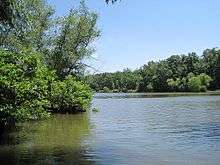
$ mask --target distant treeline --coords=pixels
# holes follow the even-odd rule
[[[97,92],[200,92],[208,90],[215,90],[220,88],[220,49],[216,48],[211,49],[206,49],[203,53],[201,57],[195,53],[188,53],[188,55],[173,55],[165,60],[162,60],[158,62],[153,61],[149,62],[140,68],[136,70],[132,71],[126,68],[123,72],[107,73],[103,73],[92,75],[87,76],[87,81],[92,89],[93,89]]]

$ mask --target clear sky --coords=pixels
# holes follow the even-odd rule
[[[220,45],[220,12],[219,8],[220,4],[220,0],[123,0],[113,5],[106,5],[103,0],[87,0],[90,9],[97,11],[99,18],[98,27],[102,30],[102,35],[96,43],[96,47],[97,51],[95,55],[97,59],[91,63],[101,72],[109,72],[128,68],[135,69],[148,62],[147,61],[164,59],[173,54],[178,54],[191,52],[193,51],[201,54],[204,49],[208,48],[219,47]],[[63,15],[68,12],[69,9],[77,4],[78,0],[49,0],[47,1],[55,7],[58,15]]]

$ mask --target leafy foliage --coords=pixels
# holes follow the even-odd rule
[[[213,80],[210,84],[211,89],[215,89],[220,87],[220,83],[219,74],[217,74],[219,71],[220,55],[220,50],[216,48],[212,48],[214,49],[207,49],[204,51],[202,56],[203,58],[202,60],[204,64],[204,73],[205,73],[210,76]]]
[[[104,87],[103,90],[104,93],[109,93],[110,91],[108,87]]]
[[[52,70],[56,70],[57,75],[61,78],[64,78],[70,74],[82,77],[87,66],[84,62],[86,59],[90,59],[95,50],[92,46],[92,43],[100,36],[100,32],[96,27],[98,15],[88,9],[83,0],[80,4],[79,8],[73,8],[67,16],[55,18],[54,11],[52,7],[46,4],[45,0],[34,0],[36,1],[19,0],[21,1],[7,0],[10,1],[10,8],[13,12],[13,25],[7,22],[3,21],[0,22],[0,47],[9,50],[16,52],[20,52],[24,49],[32,49],[43,54],[48,66]]]
[[[195,92],[199,92],[200,90],[201,85],[201,81],[200,81],[199,77],[198,77],[192,76],[194,77],[189,78],[189,82],[188,82],[190,90],[190,91]]]
[[[1,36],[0,41],[0,46],[5,49],[18,52],[22,51],[23,48],[36,50],[38,51],[43,50],[46,44],[48,39],[47,30],[49,30],[52,25],[53,19],[52,21],[52,16],[54,11],[51,7],[46,4],[44,0],[37,0],[33,1],[27,0],[18,0],[20,1],[12,0],[6,0],[10,4],[11,18],[10,22],[4,21],[0,21],[0,27],[1,31],[0,32]]]
[[[38,54],[34,54],[29,52],[25,52],[21,54],[12,53],[7,51],[0,51],[0,75],[1,73],[0,82],[0,112],[1,120],[5,120],[11,118],[18,120],[24,120],[40,118],[50,115],[44,110],[44,106],[48,106],[49,102],[47,98],[48,87],[48,83],[54,80],[54,73],[48,70],[46,66],[43,64],[42,57]]]
[[[185,92],[193,91],[192,92],[206,91],[208,87],[211,90],[220,88],[220,68],[220,50],[216,48],[205,50],[202,56],[199,56],[195,53],[190,53],[187,55],[173,55],[165,60],[157,62],[152,61],[138,69],[132,72],[132,71],[125,70],[122,72],[109,73],[105,73],[87,76],[87,80],[91,87],[96,91],[102,91],[104,87],[108,87],[110,90],[120,92],[127,92],[130,90],[141,92]]]
[[[136,73],[128,69],[125,69],[123,72],[109,73],[98,74],[94,76],[91,75],[86,77],[86,81],[90,84],[91,88],[95,89],[97,91],[108,91],[108,92],[112,91],[116,92],[120,92],[124,91],[125,92],[129,90],[136,90],[138,86],[138,83],[140,79],[140,76]],[[106,90],[107,89],[109,90]]]
[[[91,101],[92,94],[90,89],[80,78],[84,76],[84,71],[86,66],[83,62],[92,55],[94,49],[91,45],[94,40],[98,37],[100,33],[96,26],[97,18],[97,14],[90,11],[82,1],[78,9],[74,8],[70,12],[66,17],[60,18],[55,17],[53,8],[46,3],[45,0],[6,0],[0,2],[1,13],[0,20],[0,125],[8,120],[19,121],[37,119],[48,117],[51,112],[70,113],[80,111],[84,111],[88,109]]]
[[[97,18],[97,14],[93,12],[89,12],[83,1],[81,3],[79,9],[72,9],[69,14],[60,21],[58,28],[59,34],[55,35],[54,40],[51,46],[53,49],[48,50],[49,54],[47,58],[48,59],[48,63],[51,68],[56,70],[59,77],[62,78],[70,74],[78,75],[82,75],[86,66],[83,62],[86,58],[90,58],[94,51],[95,50],[91,47],[91,43],[100,35],[100,31],[96,27]]]
[[[6,23],[10,24],[11,25],[13,17],[12,4],[14,1],[12,0],[4,0],[0,1],[0,21]]]
[[[43,118],[48,117],[51,111],[54,112],[67,113],[65,112],[73,113],[71,112],[83,111],[87,110],[89,107],[92,95],[90,88],[82,82],[76,79],[71,75],[67,77],[63,80],[59,80],[56,75],[54,71],[49,70],[43,61],[42,55],[34,53],[28,51],[21,54],[18,54],[7,51],[0,51],[0,75],[1,73],[0,82],[0,118],[2,121],[6,121],[9,119],[13,119],[17,121],[29,120]]]
[[[56,81],[52,82],[51,87],[51,98],[50,98],[52,110],[53,109],[61,113],[71,113],[79,111],[84,111],[88,109],[92,98],[92,93],[90,87],[86,85],[81,82],[76,80],[73,76],[69,75],[71,76],[66,77],[63,81]]]

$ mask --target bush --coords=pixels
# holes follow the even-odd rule
[[[199,75],[200,80],[202,85],[206,87],[207,86],[209,86],[211,81],[212,81],[212,78],[204,73],[203,73]]]
[[[200,92],[200,91],[204,92],[208,89],[207,88],[212,80],[210,76],[209,76],[204,73],[201,74],[197,76],[195,76],[192,74],[188,75],[188,87],[191,92]]]
[[[84,111],[88,109],[89,108],[92,97],[92,92],[89,86],[86,85],[79,81],[78,81],[70,75],[71,76],[66,77],[63,81],[54,81],[51,86],[51,95],[50,99],[51,103],[51,106],[54,112],[65,113],[72,113],[80,111]]]
[[[26,52],[18,54],[5,51],[0,51],[0,113],[0,120],[5,122],[10,119],[10,120],[19,121],[48,117],[49,113],[45,111],[44,107],[49,106],[49,100],[47,99],[48,91],[48,86],[49,82],[53,81],[55,76],[53,72],[49,71],[43,62],[41,55]]]
[[[50,112],[63,112],[68,110],[70,112],[83,111],[87,110],[91,101],[92,94],[90,88],[86,85],[70,76],[67,77],[63,80],[58,80],[57,76],[56,76],[54,71],[50,71],[43,62],[43,57],[39,54],[26,52],[18,54],[7,51],[0,51],[0,120],[0,125],[9,121],[20,121],[38,119],[49,117]],[[48,111],[49,108],[53,111]]]
[[[190,77],[188,81],[189,90],[192,92],[200,92],[201,84],[201,79],[200,81],[199,77]]]
[[[110,89],[108,87],[104,87],[103,90],[104,93],[110,93]]]

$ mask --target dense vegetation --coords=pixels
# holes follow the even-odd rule
[[[158,62],[154,62],[152,61],[138,69],[134,71],[127,69],[121,72],[109,73],[103,73],[92,75],[87,76],[87,80],[93,90],[100,92],[152,92],[197,92],[209,90],[215,90],[220,88],[220,51],[217,47],[212,49],[208,49],[203,52],[202,56],[199,56],[195,53],[190,53],[187,55],[173,55],[165,60],[162,60]]]
[[[83,1],[80,6],[71,10],[68,15],[58,18],[54,16],[54,11],[52,7],[46,4],[45,0],[36,0],[32,1],[26,0],[7,0],[0,3],[1,8],[5,6],[4,11],[1,9],[0,30],[0,126],[5,124],[10,121],[14,122],[48,117],[52,112],[67,113],[71,113],[88,110],[92,95],[90,87],[83,82],[84,71],[87,66],[84,61],[92,55],[94,51],[91,43],[101,34],[96,26],[97,14],[89,10]]]

